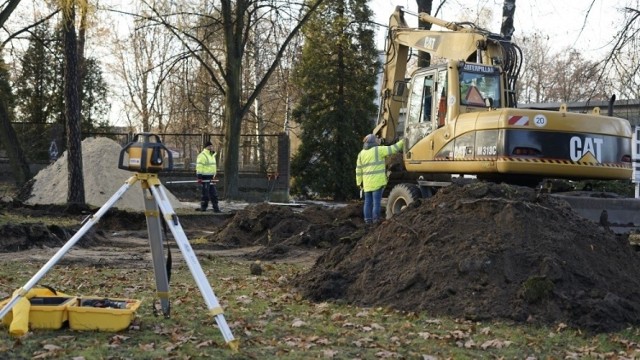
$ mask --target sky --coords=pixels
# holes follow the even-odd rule
[[[524,36],[536,32],[548,35],[551,43],[557,51],[570,46],[581,50],[586,58],[598,59],[605,55],[610,48],[610,43],[622,19],[622,15],[617,9],[629,2],[640,2],[640,0],[516,0],[515,22],[515,41]],[[446,0],[446,5],[436,17],[449,21],[470,21],[477,22],[478,14],[483,11],[492,13],[491,23],[482,26],[493,32],[498,33],[500,29],[503,0]],[[416,0],[369,0],[369,6],[375,13],[374,22],[386,25],[391,14],[397,5],[403,6],[410,11],[417,12]],[[118,101],[114,101],[110,116],[110,122],[124,125],[122,109],[118,110]],[[377,32],[378,49],[383,49],[386,27],[379,26]],[[123,30],[127,28],[128,21],[115,21],[111,20],[109,27]],[[90,55],[101,58],[109,55],[104,48],[92,48]],[[118,0],[99,0],[104,4],[114,3],[123,6],[129,3]],[[412,26],[418,25],[414,16],[406,16]],[[585,16],[591,2],[593,6],[585,26]],[[433,0],[435,7],[443,0]],[[581,34],[580,29],[584,26],[585,30]],[[21,7],[30,4],[22,2]]]
[[[516,40],[524,36],[537,32],[548,35],[553,46],[558,50],[568,47],[572,47],[582,51],[586,56],[604,54],[610,47],[610,41],[615,35],[623,15],[617,10],[629,2],[622,0],[516,0],[516,6],[514,22]],[[487,29],[498,34],[500,30],[503,0],[448,0],[437,17],[449,21],[476,21],[479,10],[490,11],[493,15],[492,20]],[[375,22],[386,25],[391,14],[397,5],[403,6],[410,11],[417,12],[416,0],[372,0],[369,4],[375,15]],[[386,28],[380,28],[377,33],[377,40],[379,47],[383,47]],[[414,16],[408,16],[407,20],[411,26],[415,26],[417,21]],[[585,18],[591,2],[593,5],[585,26]],[[437,5],[440,1],[434,0],[434,12]]]

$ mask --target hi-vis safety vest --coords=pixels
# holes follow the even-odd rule
[[[200,153],[198,154],[196,162],[196,173],[202,175],[208,175],[215,176],[217,169],[215,154],[206,149],[205,149]]]
[[[402,150],[404,141],[401,140],[394,144],[389,146],[375,146],[369,149],[361,151],[358,156],[356,166],[356,184],[363,187],[364,192],[375,191],[387,185],[387,178],[385,166],[385,158],[389,156],[397,153]]]

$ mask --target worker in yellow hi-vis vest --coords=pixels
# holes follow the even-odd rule
[[[204,145],[204,149],[198,154],[196,164],[197,182],[202,185],[202,193],[200,206],[199,211],[206,211],[209,202],[211,202],[214,213],[220,213],[221,211],[218,204],[218,196],[216,186],[214,180],[217,171],[217,167],[214,148],[211,142],[207,141]]]
[[[364,139],[363,148],[358,156],[356,166],[356,183],[364,192],[364,207],[363,212],[365,224],[374,224],[380,221],[381,205],[382,196],[384,189],[388,182],[385,165],[385,158],[399,152],[403,149],[404,140],[401,140],[390,146],[380,146],[380,140],[373,134],[369,134]]]

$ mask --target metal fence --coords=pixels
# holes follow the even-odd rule
[[[54,162],[66,149],[66,141],[64,137],[64,129],[58,124],[12,123],[29,163],[43,163]],[[172,152],[175,170],[194,170],[196,158],[206,141],[211,141],[216,150],[219,169],[223,168],[227,156],[225,152],[225,138],[223,134],[215,133],[158,133],[164,145]],[[278,172],[278,140],[281,134],[269,134],[267,135],[241,135],[238,165],[240,172],[269,173]],[[82,132],[82,140],[91,137],[107,137],[124,146],[132,141],[136,133],[112,132],[108,131],[92,132]]]
[[[195,169],[195,163],[197,155],[202,151],[202,145],[207,141],[211,141],[217,154],[218,162],[218,167],[223,168],[227,157],[225,150],[224,135],[220,134],[186,134],[169,133],[165,134],[158,134],[167,148],[172,151],[174,160],[174,169]],[[249,172],[263,173],[276,171],[278,167],[278,139],[280,135],[241,135],[240,142],[238,165],[240,171]]]
[[[262,201],[266,200],[284,202],[289,200],[289,182],[290,140],[286,134],[272,134],[268,135],[241,135],[238,164],[239,176],[238,183],[240,196],[247,201]],[[157,133],[163,143],[172,153],[174,161],[174,170],[162,172],[162,179],[173,193],[190,200],[199,198],[199,189],[192,184],[184,184],[184,180],[191,180],[195,178],[195,162],[204,142],[211,141],[217,152],[219,178],[224,179],[224,165],[227,157],[224,150],[225,140],[223,134],[207,133]],[[58,159],[64,151],[65,142],[62,131],[57,133],[50,127],[19,123],[14,126],[31,167],[36,172]],[[104,137],[112,139],[124,147],[133,141],[135,133],[113,132],[82,132],[82,140],[92,137]],[[0,171],[5,175],[11,173],[1,142],[0,145]],[[218,184],[221,198],[226,196],[223,181]]]

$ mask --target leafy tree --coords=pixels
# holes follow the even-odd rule
[[[26,158],[18,140],[14,129],[10,123],[14,117],[14,107],[15,97],[13,96],[9,82],[9,75],[4,62],[0,57],[0,141],[7,152],[10,161],[10,165],[17,185],[21,186],[31,178],[31,173]]]
[[[17,78],[15,85],[17,100],[21,115],[21,120],[30,123],[43,124],[52,121],[54,89],[56,78],[55,70],[56,62],[50,49],[51,35],[46,24],[41,22],[33,31],[29,37],[29,45],[26,51],[20,60],[21,66],[21,72]]]
[[[81,127],[82,131],[90,132],[109,125],[106,118],[109,108],[109,104],[107,100],[108,87],[105,80],[102,69],[97,59],[93,57],[85,57],[80,53],[81,49],[78,44],[79,70],[79,86],[78,90],[80,98],[81,110]],[[64,95],[65,77],[65,60],[64,56],[65,50],[64,30],[61,26],[55,29],[53,41],[53,48],[49,50],[56,55],[52,65],[55,69],[55,97],[54,101],[56,121],[63,125],[64,123],[65,101]]]
[[[101,128],[107,127],[109,124],[106,118],[109,108],[107,101],[107,96],[108,88],[104,78],[102,70],[97,60],[92,57],[88,57],[84,59],[85,74],[81,79],[81,94],[82,112],[81,117],[82,129],[85,131],[92,131]]]
[[[31,176],[30,170],[23,151],[14,129],[11,124],[13,116],[13,96],[9,82],[4,61],[0,59],[0,140],[7,152],[15,181],[19,185],[24,184]],[[0,26],[4,27],[5,24],[21,0],[10,0],[3,3],[0,7]]]
[[[30,160],[48,160],[48,153],[42,149],[48,149],[47,124],[55,120],[55,115],[59,110],[56,104],[56,90],[57,86],[56,71],[56,60],[51,50],[52,37],[47,26],[44,22],[36,26],[30,34],[29,39],[29,46],[20,60],[21,70],[14,85],[16,95],[18,115],[17,119],[21,122],[29,123],[29,126],[20,128],[19,135],[21,141],[30,144],[28,151]]]
[[[47,135],[47,130],[52,123],[58,123],[64,127],[64,57],[59,55],[64,53],[64,47],[62,31],[50,32],[46,22],[42,22],[35,27],[29,37],[29,46],[20,60],[21,70],[14,83],[18,108],[18,121],[31,124],[19,132],[20,139],[27,139],[35,153],[30,154],[31,160],[43,160],[48,157],[47,152],[41,150],[49,147],[49,139]],[[91,131],[107,125],[105,118],[108,110],[107,95],[107,87],[100,67],[95,58],[86,58],[83,65],[84,69],[81,79],[80,95],[83,110],[81,114],[81,127],[83,131]]]
[[[376,73],[379,66],[374,41],[374,33],[369,24],[372,13],[364,0],[347,1],[334,0],[326,1],[303,28],[305,42],[300,62],[295,71],[294,80],[303,92],[293,114],[293,119],[301,125],[301,145],[291,164],[291,169],[294,180],[292,191],[302,193],[312,192],[324,197],[329,196],[337,200],[346,200],[356,193],[355,174],[355,162],[362,145],[362,138],[371,131],[376,111],[374,104]]]

